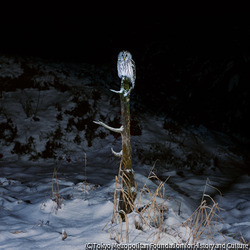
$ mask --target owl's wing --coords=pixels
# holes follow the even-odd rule
[[[119,59],[118,58],[117,65],[118,77],[121,78],[122,77],[121,70],[121,60]]]

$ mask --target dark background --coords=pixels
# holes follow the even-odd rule
[[[249,95],[250,73],[250,23],[247,13],[240,16],[231,15],[201,15],[164,17],[150,16],[146,18],[133,18],[122,12],[120,16],[86,16],[82,14],[70,15],[57,13],[50,15],[18,15],[14,18],[5,18],[1,23],[0,52],[13,55],[36,56],[63,61],[82,62],[92,63],[96,65],[103,64],[111,65],[112,70],[116,71],[116,58],[119,51],[124,49],[129,50],[132,54],[137,66],[136,94],[141,104],[145,105],[148,111],[171,117],[183,123],[202,124],[209,127],[232,135],[243,143],[249,143],[250,135],[249,128],[250,100]]]

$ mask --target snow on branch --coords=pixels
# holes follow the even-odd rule
[[[111,91],[118,94],[122,94],[124,90],[122,87],[119,91],[118,91],[111,89],[109,90]]]
[[[119,152],[118,153],[113,150],[113,148],[111,148],[111,152],[112,152],[114,156],[119,157],[121,158],[122,156],[122,150]]]
[[[109,90],[111,91],[118,94],[123,94],[124,97],[128,97],[126,96],[130,95],[131,91],[133,89],[131,86],[130,88],[127,92],[122,86],[121,89],[118,91],[111,89]]]
[[[130,93],[132,89],[132,87],[129,87],[131,88],[127,91],[125,91],[124,96],[124,97],[128,97],[126,96],[130,95]]]
[[[102,126],[114,132],[121,133],[122,133],[124,128],[123,127],[122,125],[120,128],[115,128],[111,127],[100,121],[93,121],[94,123]]]

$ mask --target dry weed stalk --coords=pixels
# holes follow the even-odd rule
[[[198,242],[202,235],[204,235],[209,239],[213,240],[214,242],[214,235],[218,233],[218,232],[221,234],[217,228],[216,225],[218,221],[222,222],[222,220],[219,215],[220,210],[222,210],[214,200],[212,197],[205,193],[206,191],[206,187],[208,186],[213,188],[219,191],[219,190],[208,184],[209,179],[207,179],[201,202],[199,206],[194,212],[183,224],[184,226],[189,227],[191,231],[190,235],[188,239],[188,244],[191,240],[191,244],[192,243]],[[205,198],[209,198],[209,199],[212,203],[210,206]]]
[[[57,205],[56,212],[56,214],[59,208],[60,210],[62,203],[62,197],[60,195],[59,189],[59,185],[57,175],[57,170],[55,167],[54,170],[52,178],[52,195],[51,199],[55,201]]]
[[[87,157],[85,152],[84,154],[84,177],[85,181],[84,179],[83,194],[83,200],[87,200],[86,199],[87,194],[86,196],[87,185],[87,175],[86,171],[87,163]]]
[[[130,179],[125,171],[122,171],[122,175],[120,175],[120,184],[121,188],[120,189],[119,208],[119,212],[124,222],[125,219],[124,214],[124,212],[131,211],[131,212],[134,211],[135,204],[134,203],[134,198],[135,200],[134,194],[136,193],[135,190],[130,190],[129,192],[129,189],[131,189],[130,180]],[[122,203],[123,205],[120,204]]]
[[[146,205],[144,205],[143,209],[136,209],[137,213],[138,213],[140,218],[141,218],[141,223],[145,225],[139,225],[140,229],[146,226],[157,228],[157,232],[152,233],[156,235],[156,239],[153,241],[157,244],[162,234],[164,231],[163,224],[164,218],[164,214],[167,210],[167,206],[164,203],[166,199],[165,194],[165,186],[164,186],[168,179],[168,177],[164,182],[160,180],[154,172],[153,169],[154,171],[155,164],[154,164],[142,189],[139,196],[139,203],[141,207],[141,198],[142,196],[145,192],[149,194],[150,198],[150,199]],[[147,185],[147,183],[149,179],[154,179],[159,182],[159,184],[154,192],[155,193],[152,193]],[[160,204],[158,200],[162,201],[160,202]],[[137,225],[138,227],[138,222]]]
[[[123,197],[123,199],[130,200],[123,188],[123,182],[125,182],[126,181],[121,174],[122,170],[121,171],[122,166],[122,162],[121,161],[119,169],[118,176],[115,176],[115,181],[114,200],[113,213],[111,222],[110,231],[110,237],[111,239],[115,239],[119,243],[123,241],[123,223],[125,220],[126,224],[126,243],[130,242],[129,241],[129,230],[128,219],[127,215],[124,210],[119,210],[118,212],[118,202],[117,204],[118,198],[118,194],[120,190],[120,197]],[[118,219],[116,218],[119,218],[120,228],[120,235],[117,230],[113,229],[113,224],[118,225]],[[129,202],[130,207],[133,212],[133,205]],[[119,184],[120,188],[118,190],[118,186]],[[105,229],[107,225],[103,228]]]

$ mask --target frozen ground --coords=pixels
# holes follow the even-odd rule
[[[214,200],[222,210],[219,212],[220,220],[215,216],[212,221],[213,236],[207,237],[205,233],[197,240],[201,243],[250,243],[250,178],[247,171],[243,150],[236,145],[229,136],[201,127],[181,126],[170,119],[141,112],[133,101],[136,97],[136,89],[132,94],[131,127],[134,171],[139,193],[146,182],[150,192],[143,192],[136,200],[139,209],[150,201],[150,195],[156,191],[160,182],[168,179],[164,185],[165,196],[157,197],[157,202],[167,208],[162,212],[163,218],[161,226],[150,223],[135,226],[138,221],[138,213],[134,212],[128,216],[129,228],[126,236],[126,222],[123,223],[123,237],[121,236],[120,223],[111,225],[114,201],[115,177],[118,173],[119,161],[112,156],[110,148],[120,151],[121,138],[94,124],[92,120],[101,120],[112,126],[119,127],[119,98],[108,90],[118,88],[117,79],[105,66],[96,67],[89,65],[44,61],[40,59],[0,56],[0,79],[2,88],[0,102],[0,248],[5,249],[84,249],[87,243],[163,243],[192,243],[192,225],[184,223],[193,213],[200,204],[203,197],[207,197],[208,206],[212,206]],[[153,165],[159,179],[146,180]],[[67,238],[62,240],[62,230],[67,232]],[[57,171],[57,179],[53,175],[55,167]],[[57,197],[60,202],[60,208],[56,202]],[[57,183],[60,196],[57,196]],[[203,196],[204,190],[208,196]]]

